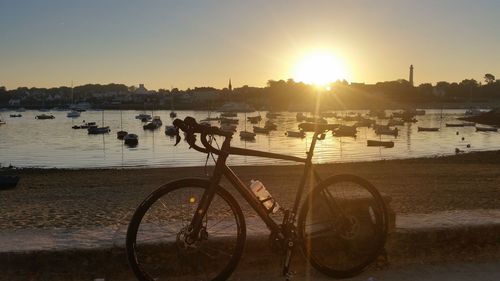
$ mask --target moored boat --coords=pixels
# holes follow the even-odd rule
[[[71,118],[75,118],[80,117],[81,113],[79,111],[73,110],[67,113],[67,117]]]
[[[138,143],[138,136],[136,134],[128,133],[124,138],[124,143],[129,146],[136,146]]]
[[[392,128],[386,127],[381,127],[374,130],[377,135],[388,135],[397,136],[398,134],[398,128],[390,129]]]
[[[285,135],[289,137],[293,137],[304,138],[305,136],[305,132],[301,131],[286,131]]]
[[[271,121],[269,120],[267,120],[264,127],[265,128],[269,130],[277,130],[277,125]]]
[[[9,117],[14,118],[18,118],[23,116],[20,114],[10,114]]]
[[[165,134],[168,136],[175,136],[177,134],[177,130],[175,126],[171,125],[167,125],[169,126],[165,126]]]
[[[476,127],[476,131],[487,132],[497,132],[498,130],[498,128],[492,127],[477,127],[476,125],[475,129]]]
[[[357,132],[357,128],[354,126],[350,126],[340,125],[339,127],[332,131],[333,136],[338,137],[356,137]]]
[[[389,120],[387,125],[390,126],[404,126],[404,121],[401,119],[395,119],[393,118]]]
[[[281,115],[282,114],[272,112],[268,112],[267,114],[266,112],[266,117],[270,119],[274,119]]]
[[[437,127],[418,127],[418,131],[421,132],[419,131],[432,132],[439,131],[439,128]]]
[[[128,132],[121,130],[122,131],[118,131],[117,134],[117,138],[120,139],[124,139],[124,138],[128,133]]]
[[[108,126],[100,127],[93,125],[95,126],[90,126],[87,130],[89,135],[90,134],[106,134],[110,132],[111,131],[109,127]]]
[[[263,118],[259,115],[257,116],[247,117],[247,119],[250,123],[255,124],[261,121],[262,119]]]
[[[142,120],[146,119],[146,121],[151,120],[152,116],[151,118],[151,115],[142,113],[135,116],[136,119]]]
[[[237,126],[232,124],[223,123],[222,125],[221,123],[220,129],[227,132],[235,132],[237,128]]]
[[[263,127],[253,126],[253,130],[255,134],[256,133],[269,134],[270,129]]]
[[[56,118],[53,115],[49,114],[39,114],[41,115],[37,115],[36,114],[35,119],[41,120],[52,119]]]
[[[155,130],[161,127],[162,126],[162,122],[159,116],[155,116],[151,122],[143,126],[143,129],[148,130]]]
[[[224,118],[220,118],[219,121],[222,124],[238,124],[239,122],[239,120],[238,119]]]
[[[390,148],[394,147],[394,142],[392,141],[387,141],[371,140],[367,140],[367,146],[380,146],[388,148]]]
[[[256,134],[251,132],[245,131],[240,131],[239,135],[241,139],[248,140],[254,140],[256,135]]]
[[[237,113],[235,112],[223,112],[219,115],[222,117],[237,117]]]
[[[445,126],[448,127],[464,127],[464,123],[446,123]]]

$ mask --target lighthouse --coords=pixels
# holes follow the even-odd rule
[[[410,85],[413,86],[414,86],[413,77],[413,69],[414,69],[413,65],[410,65],[409,80]]]

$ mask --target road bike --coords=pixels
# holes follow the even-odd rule
[[[334,125],[307,123],[299,124],[301,130],[314,133],[306,158],[234,147],[230,145],[233,134],[214,127],[198,124],[194,118],[187,116],[184,120],[176,119],[173,123],[177,130],[176,145],[182,140],[178,132],[183,130],[186,142],[195,150],[217,158],[213,172],[209,178],[186,178],[175,180],[163,185],[151,193],[137,208],[128,227],[126,239],[127,258],[134,273],[140,281],[164,280],[183,278],[187,280],[227,280],[234,271],[243,253],[246,237],[246,224],[241,208],[230,192],[220,185],[223,175],[269,228],[272,250],[283,255],[283,274],[287,280],[292,276],[290,268],[292,257],[300,249],[309,263],[320,272],[335,278],[347,278],[359,273],[375,260],[384,248],[388,227],[388,211],[383,199],[375,187],[363,178],[354,175],[340,174],[321,179],[312,162],[316,141],[324,139],[326,133],[334,129]],[[280,211],[284,215],[281,223],[276,222],[272,213],[277,210],[273,197],[261,198],[248,188],[225,162],[230,155],[241,155],[279,159],[303,163],[304,167],[292,208]],[[224,137],[221,148],[214,148],[214,137]],[[307,185],[309,194],[304,195]],[[265,203],[271,199],[273,204]]]

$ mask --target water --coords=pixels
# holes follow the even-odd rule
[[[34,117],[42,112],[36,111],[21,112],[22,118],[11,118],[7,117],[15,112],[3,112],[0,118],[6,121],[7,125],[0,125],[0,164],[4,166],[56,168],[153,167],[201,166],[205,164],[206,156],[189,148],[186,142],[181,142],[178,146],[174,146],[175,140],[164,134],[164,127],[154,132],[143,130],[140,120],[134,119],[136,115],[145,111],[123,110],[123,130],[139,135],[139,145],[134,148],[125,147],[122,141],[116,138],[116,132],[121,129],[120,111],[114,110],[82,112],[79,118],[67,118],[65,111],[45,112],[54,115],[56,119],[38,120]],[[456,122],[455,117],[463,116],[464,110],[427,110],[426,115],[417,117],[418,123],[400,126],[399,136],[395,138],[390,136],[376,136],[372,128],[358,128],[357,138],[342,137],[337,138],[328,133],[326,139],[317,143],[314,162],[319,163],[365,161],[387,159],[423,157],[438,155],[453,155],[456,148],[466,151],[476,151],[500,149],[500,133],[492,132],[476,132],[474,127],[446,128],[445,122]],[[237,133],[231,144],[235,146],[305,157],[305,152],[311,141],[312,133],[308,133],[305,139],[291,138],[284,136],[285,130],[297,130],[296,113],[282,112],[275,122],[279,128],[268,135],[257,135],[255,142],[247,142],[240,140]],[[232,165],[249,165],[286,164],[291,162],[278,160],[243,156],[231,156],[228,161]],[[103,115],[105,125],[111,128],[111,133],[104,135],[88,135],[86,130],[73,130],[72,125],[81,125],[83,121],[101,124]],[[366,139],[385,140],[394,140],[394,148],[366,147]],[[178,118],[192,116],[199,120],[207,117],[207,111],[178,111]],[[153,115],[159,115],[165,124],[170,124],[169,111],[155,111]],[[440,127],[440,132],[417,132],[417,126],[428,127]],[[237,131],[245,129],[245,113],[237,113],[240,120]],[[263,119],[259,125],[264,126],[266,112],[260,112]],[[328,118],[329,123],[341,122],[333,118]],[[252,124],[247,123],[247,130],[252,131]],[[247,116],[254,116],[259,113],[247,113]],[[365,114],[368,111],[353,111]],[[219,114],[212,111],[212,117]],[[223,141],[219,137],[219,145]],[[213,160],[208,162],[213,166]],[[347,112],[338,112],[342,115]]]

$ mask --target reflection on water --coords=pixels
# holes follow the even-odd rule
[[[37,111],[25,111],[22,118],[7,118],[11,112],[3,112],[1,117],[8,123],[0,126],[0,162],[2,166],[13,165],[19,167],[47,167],[68,168],[164,166],[197,166],[204,165],[206,156],[189,148],[185,142],[181,142],[178,146],[174,146],[174,139],[164,134],[164,126],[155,131],[143,130],[141,121],[134,117],[143,111],[126,110],[122,112],[123,122],[121,127],[120,111],[105,110],[104,115],[104,124],[111,127],[111,133],[104,135],[88,135],[86,130],[75,130],[70,127],[87,122],[102,123],[102,111],[84,111],[78,119],[66,118],[66,111],[52,112],[56,119],[36,120]],[[427,110],[427,115],[417,117],[418,123],[401,125],[397,139],[391,136],[376,136],[372,128],[358,128],[357,138],[344,137],[338,138],[329,133],[324,140],[318,141],[314,161],[318,163],[362,161],[454,154],[456,148],[467,151],[500,149],[500,133],[492,132],[476,132],[474,127],[446,127],[445,122],[456,122],[455,118],[463,115],[464,110],[444,110],[441,119],[441,110]],[[296,113],[283,112],[274,121],[278,126],[278,131],[272,131],[269,135],[257,134],[255,142],[247,142],[240,140],[236,134],[231,145],[304,157],[313,133],[308,133],[304,139],[286,137],[284,131],[297,129]],[[229,163],[233,165],[243,165],[284,164],[291,163],[279,160],[240,156],[230,156]],[[139,135],[139,145],[132,148],[123,145],[123,141],[116,139],[116,133],[123,125],[123,130]],[[366,143],[367,139],[382,140],[393,140],[395,144],[393,148],[367,147]],[[178,111],[178,117],[194,116],[198,121],[207,117],[207,111]],[[164,124],[170,124],[172,120],[169,116],[169,111],[156,111],[153,115],[160,115]],[[418,132],[418,127],[440,127],[440,132]],[[245,115],[239,112],[238,131],[245,129]],[[327,118],[330,123],[341,123],[349,125],[354,122],[343,122],[334,118]],[[266,119],[265,112],[261,112],[262,120],[257,126],[263,126]],[[251,132],[253,124],[247,123],[246,129]],[[247,116],[254,116],[260,113],[247,113]],[[379,119],[379,124],[388,122]],[[222,145],[222,139],[218,139],[218,144]],[[368,111],[354,111],[364,114]],[[347,112],[338,112],[341,116]]]

